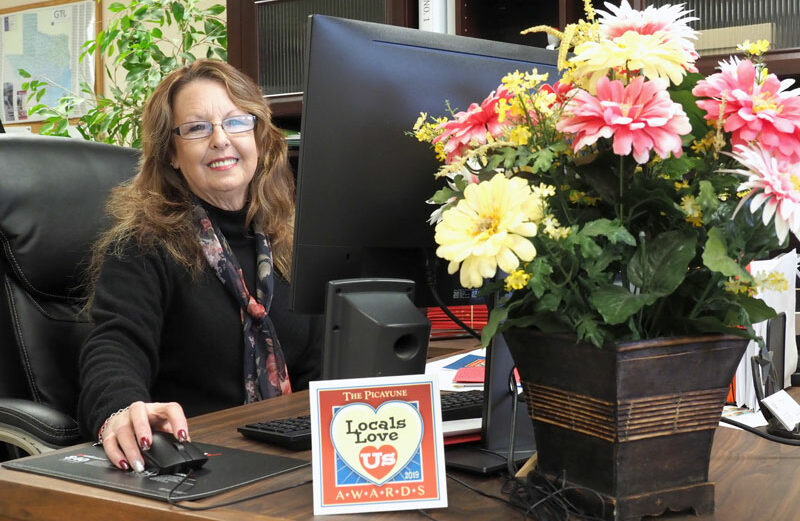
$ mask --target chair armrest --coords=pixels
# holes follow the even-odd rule
[[[0,441],[19,447],[24,451],[30,454],[37,454],[58,448],[73,445],[82,441],[77,422],[69,416],[49,406],[28,400],[11,398],[0,398]]]

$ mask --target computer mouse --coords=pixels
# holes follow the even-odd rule
[[[185,473],[192,469],[198,469],[206,463],[208,458],[199,448],[190,442],[180,442],[171,434],[154,430],[150,449],[142,452],[146,464],[146,468],[159,474]]]

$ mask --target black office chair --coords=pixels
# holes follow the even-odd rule
[[[110,189],[135,173],[138,160],[138,150],[73,139],[0,134],[0,460],[42,452],[82,441],[75,418],[78,388],[78,350],[89,329],[86,318],[78,316],[85,296],[82,284],[91,245],[106,224],[104,206]]]

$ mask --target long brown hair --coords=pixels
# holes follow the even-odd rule
[[[248,189],[247,222],[270,237],[276,268],[289,279],[290,274],[294,211],[294,180],[287,161],[287,146],[281,133],[271,121],[271,112],[258,86],[238,70],[224,62],[202,59],[171,72],[156,88],[144,107],[142,125],[142,153],[137,176],[114,189],[107,204],[107,210],[114,223],[95,243],[90,271],[90,285],[94,285],[104,258],[109,252],[118,252],[124,243],[134,238],[143,249],[162,246],[181,264],[195,275],[207,264],[199,246],[190,217],[193,204],[192,194],[182,175],[171,166],[170,160],[175,150],[173,132],[173,102],[178,91],[192,81],[206,79],[222,83],[235,106],[257,117],[254,135],[259,155],[259,162]]]

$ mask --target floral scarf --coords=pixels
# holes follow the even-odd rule
[[[273,260],[268,238],[260,232],[255,232],[257,257],[257,290],[255,299],[249,292],[243,278],[242,270],[226,239],[200,204],[196,204],[193,213],[197,236],[205,257],[219,279],[240,305],[244,342],[244,373],[245,403],[291,393],[291,389],[285,359],[272,322],[268,314],[274,289]]]

